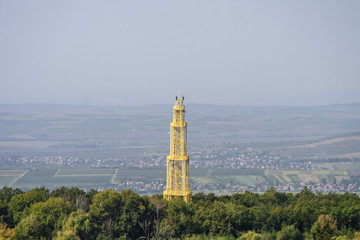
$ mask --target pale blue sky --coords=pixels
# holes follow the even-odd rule
[[[44,103],[110,105],[139,104],[170,104],[179,90],[184,94],[186,102],[234,105],[317,105],[360,102],[360,1],[335,1],[329,0],[309,1],[214,1],[210,0],[196,1],[79,1],[68,0],[48,1],[14,1],[0,0],[0,103]]]

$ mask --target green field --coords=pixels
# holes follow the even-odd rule
[[[13,187],[18,187],[24,189],[30,189],[36,187],[44,186],[51,189],[57,188],[63,186],[71,187],[74,186],[87,189],[94,188],[105,188],[109,185],[112,178],[114,174],[115,170],[111,169],[94,169],[72,168],[48,168],[45,167],[41,168],[35,168],[29,169],[27,173],[22,177],[12,184]],[[2,186],[9,185],[9,182],[5,183],[2,183]]]
[[[11,187],[21,176],[27,172],[26,170],[11,170],[6,169],[8,170],[0,170],[0,186],[9,186]]]
[[[159,178],[164,179],[166,178],[166,169],[119,169],[116,178],[117,180],[132,179],[140,179],[142,178],[155,179]]]
[[[345,162],[341,162],[339,163],[331,163],[330,165],[336,170],[347,170],[356,171],[360,171],[360,163],[347,162],[343,163]]]
[[[100,169],[80,168],[60,168],[54,175],[54,177],[98,177],[102,176],[103,177],[110,176],[112,177],[115,171],[114,169]]]

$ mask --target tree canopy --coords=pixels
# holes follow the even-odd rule
[[[194,194],[191,202],[186,203],[180,199],[165,201],[161,195],[142,196],[130,190],[126,190],[119,192],[110,189],[99,192],[92,190],[87,193],[80,189],[63,187],[51,192],[43,187],[24,192],[18,189],[4,188],[0,190],[0,239],[140,239],[168,239],[172,238],[185,239],[265,239],[280,240],[291,239],[295,240],[308,239],[359,239],[360,233],[360,198],[357,194],[313,193],[306,189],[297,194],[278,192],[271,188],[263,194],[248,192],[219,196],[201,193]]]

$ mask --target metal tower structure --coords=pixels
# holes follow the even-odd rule
[[[189,156],[187,156],[187,124],[185,121],[185,108],[183,104],[184,97],[179,94],[176,98],[175,103],[173,107],[173,122],[170,123],[170,155],[167,156],[167,184],[165,192],[164,190],[164,195],[167,200],[178,197],[182,197],[186,203],[190,201],[191,192],[189,189]]]

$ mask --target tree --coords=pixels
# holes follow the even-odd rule
[[[138,224],[139,221],[148,218],[147,214],[149,211],[149,205],[150,203],[148,198],[143,198],[138,194],[130,190],[122,190],[121,195],[124,200],[124,204],[121,210],[122,210],[119,224],[121,233],[128,238],[133,239],[138,239],[141,235],[141,229],[139,229]]]
[[[8,187],[3,187],[0,191],[0,222],[6,223],[11,226],[13,226],[13,220],[12,216],[9,212],[8,207],[8,205],[12,197],[15,195],[22,193],[22,191],[21,190],[17,188],[13,190],[12,188]]]
[[[159,195],[152,195],[150,199],[150,205],[153,209],[154,208],[153,227],[153,231],[152,235],[153,235],[155,239],[167,239],[171,237],[174,233],[170,226],[165,224],[161,224],[161,220],[162,220],[165,213],[165,209],[166,203]]]
[[[195,226],[196,228],[194,221],[191,221],[192,219],[193,214],[192,210],[189,206],[193,204],[191,203],[186,203],[180,198],[175,198],[167,202],[166,209],[166,218],[164,218],[161,224],[162,228],[163,227],[172,229],[174,234],[176,237],[180,237],[182,235],[188,234],[193,232],[192,230]]]
[[[247,207],[252,207],[258,205],[260,201],[261,195],[257,193],[253,193],[246,190],[243,194],[233,194],[231,197],[231,202],[233,202],[239,205],[243,205]]]
[[[2,240],[13,239],[15,234],[15,229],[11,228],[8,228],[6,224],[4,223],[0,223],[0,240]]]
[[[89,202],[90,202],[87,196],[86,192],[76,187],[69,188],[63,187],[62,187],[55,190],[50,193],[50,197],[60,197],[67,201],[71,203],[74,209],[81,209],[85,211],[85,212],[88,211],[89,207]]]
[[[299,198],[296,205],[294,206],[292,216],[292,220],[295,224],[296,228],[300,229],[302,232],[306,231],[310,231],[311,228],[318,217],[320,213],[318,213],[321,208],[320,203],[316,201],[312,200],[308,200],[304,198]]]
[[[114,190],[104,190],[94,196],[93,200],[93,204],[90,206],[88,222],[84,223],[88,225],[87,235],[88,239],[95,239],[95,236],[101,234],[112,237],[120,237],[120,233],[119,228],[121,212],[122,208],[124,205],[124,200],[121,195],[121,194]]]
[[[88,227],[87,239],[94,239],[94,236],[101,235],[101,238],[123,238],[136,239],[141,236],[141,230],[138,225],[139,221],[146,218],[146,212],[148,211],[149,203],[146,199],[141,197],[136,193],[130,190],[123,191],[120,193],[114,190],[106,190],[95,195],[93,199],[93,203],[90,207],[89,214],[89,218],[84,222]]]
[[[301,232],[297,229],[296,229],[294,225],[288,226],[284,225],[281,230],[277,234],[276,240],[302,240],[303,238]]]
[[[248,231],[248,232],[240,237],[239,240],[260,240],[262,239],[262,235],[254,232],[252,231]]]
[[[31,204],[46,201],[49,197],[49,190],[42,187],[40,188],[36,188],[24,193],[18,194],[13,196],[10,201],[8,207],[9,212],[12,214],[15,225],[17,223],[26,215],[25,211],[27,211]]]
[[[91,231],[89,218],[89,214],[79,209],[79,210],[76,211],[71,213],[66,220],[65,219],[62,225],[62,229],[57,232],[57,235],[55,239],[78,239],[75,237],[77,237],[81,239],[89,239],[88,235]]]
[[[360,240],[360,232],[355,232],[353,240]]]
[[[330,215],[321,215],[317,218],[319,219],[316,221],[311,229],[311,233],[314,239],[315,240],[327,240],[332,239],[330,238],[334,236],[334,234],[336,227],[336,221],[332,219]]]
[[[220,196],[200,194],[196,195],[196,201],[186,203],[180,198],[176,198],[170,201],[165,201],[161,195],[142,196],[130,190],[119,192],[112,190],[107,190],[100,192],[92,191],[86,194],[77,188],[61,188],[52,192],[50,197],[47,189],[43,188],[34,189],[27,192],[16,191],[9,188],[3,188],[0,192],[0,220],[13,219],[17,221],[16,226],[0,223],[0,239],[43,239],[72,240],[85,239],[89,240],[106,239],[169,239],[173,237],[184,239],[236,239],[270,239],[274,240],[311,238],[310,232],[315,240],[331,239],[346,240],[360,240],[360,236],[358,232],[360,228],[360,197],[355,194],[313,194],[306,188],[299,194],[289,194],[277,193],[274,188],[269,190],[264,194],[258,194],[249,192],[234,194],[230,196]]]
[[[69,230],[64,231],[60,231],[56,234],[58,235],[53,239],[56,240],[80,240],[80,239],[71,229]]]
[[[206,199],[206,195],[203,193],[197,193],[193,195],[192,196],[192,200],[195,204],[196,203],[200,201],[205,201]]]
[[[209,201],[211,201],[212,202],[216,200],[216,197],[214,193],[210,193],[206,196],[206,200]]]
[[[75,203],[75,207],[76,209],[80,209],[84,211],[84,212],[88,212],[90,203],[90,201],[87,196],[83,195],[81,195],[77,197]]]
[[[335,217],[337,221],[337,225],[340,229],[344,227],[353,229],[358,230],[360,229],[360,201],[352,201],[348,200],[350,201],[339,201],[340,203],[338,206],[334,207],[332,213],[334,213]]]
[[[22,240],[28,240],[26,239],[32,240],[39,239],[43,238],[42,229],[42,228],[39,217],[35,215],[31,214],[30,215],[24,218],[16,225],[15,230],[15,239]]]
[[[192,218],[201,226],[201,231],[207,234],[227,236],[231,235],[233,236],[237,236],[239,231],[244,231],[249,230],[253,228],[253,221],[254,217],[249,209],[244,206],[235,204],[230,202],[225,203],[217,201],[213,203],[207,202],[204,206],[200,206],[197,210],[195,214]]]
[[[70,213],[71,211],[71,207],[70,203],[66,202],[60,198],[50,198],[44,202],[39,202],[32,205],[29,210],[29,214],[19,222],[15,229],[17,239],[30,239],[49,238],[55,235],[58,230],[60,229],[63,222]]]

